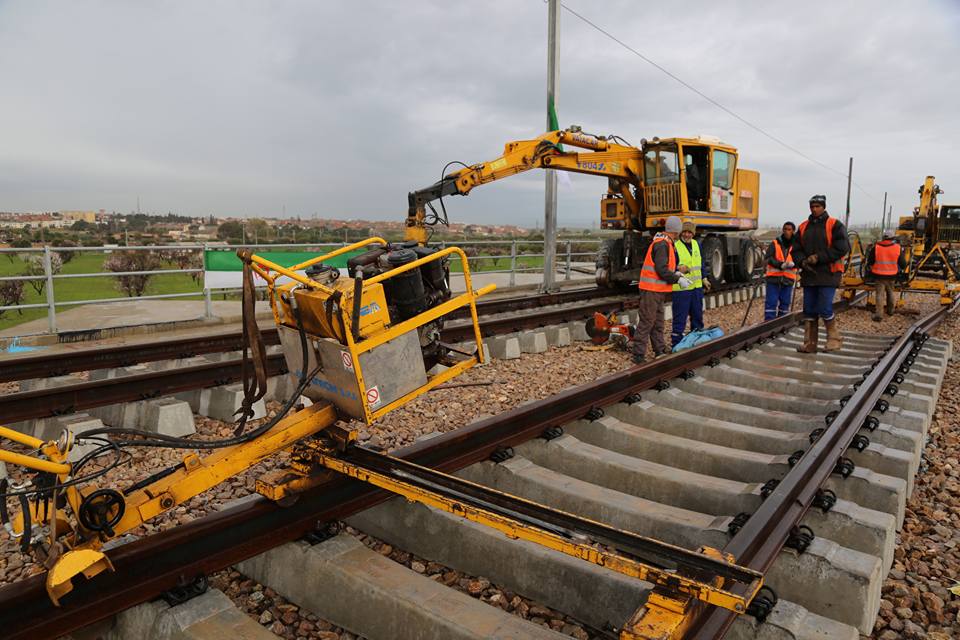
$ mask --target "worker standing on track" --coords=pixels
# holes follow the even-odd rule
[[[896,238],[896,232],[891,229],[883,230],[881,242],[876,243],[869,248],[866,259],[868,272],[875,282],[875,311],[872,319],[877,322],[882,321],[885,313],[892,316],[894,309],[894,284],[900,275],[906,272],[907,268],[906,255]]]
[[[699,244],[693,237],[696,227],[692,221],[688,220],[682,222],[680,238],[674,242],[679,264],[687,269],[685,275],[691,284],[686,288],[677,283],[672,285],[672,321],[671,346],[675,347],[683,339],[688,317],[689,317],[691,332],[704,329],[703,313],[702,259]]]
[[[793,291],[797,278],[797,272],[792,253],[795,229],[795,224],[789,221],[783,224],[781,236],[771,242],[766,251],[766,269],[765,278],[766,284],[764,322],[787,314],[791,306]]]
[[[633,362],[640,365],[644,360],[648,341],[650,342],[656,357],[668,352],[664,339],[664,308],[665,296],[672,291],[672,284],[679,283],[684,289],[693,283],[683,275],[688,268],[678,264],[676,251],[674,244],[681,231],[682,225],[680,218],[672,216],[666,220],[665,231],[655,235],[647,251],[641,270],[639,282],[639,297],[638,320],[632,344]]]
[[[826,210],[826,196],[814,194],[809,201],[810,217],[801,223],[792,251],[794,261],[801,266],[800,278],[803,289],[803,311],[805,318],[805,331],[804,344],[796,350],[805,353],[817,353],[819,334],[818,323],[821,318],[826,327],[827,339],[825,351],[829,352],[839,350],[842,346],[842,338],[833,310],[833,301],[844,270],[843,258],[851,250],[845,226],[838,220],[829,216]]]

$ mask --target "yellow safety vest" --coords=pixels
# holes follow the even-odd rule
[[[698,288],[702,288],[702,263],[699,245],[695,239],[691,240],[692,252],[688,252],[686,245],[679,239],[675,241],[675,245],[679,259],[679,264],[687,266],[689,269],[688,273],[683,275],[692,282],[690,287],[684,288],[677,284],[672,285],[672,291],[692,290]]]

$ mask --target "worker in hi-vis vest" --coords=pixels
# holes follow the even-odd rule
[[[677,254],[678,264],[687,267],[685,274],[689,284],[685,285],[678,283],[672,285],[672,326],[671,341],[673,348],[683,339],[688,317],[691,331],[702,330],[704,326],[703,319],[703,303],[702,260],[699,244],[693,237],[696,229],[695,224],[687,219],[682,225],[680,236],[674,243]]]

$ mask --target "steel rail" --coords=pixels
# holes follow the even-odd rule
[[[800,522],[813,503],[818,491],[831,474],[872,412],[876,411],[882,396],[888,393],[890,384],[898,372],[905,373],[910,367],[905,365],[911,353],[917,353],[931,330],[960,305],[959,295],[949,307],[942,307],[920,319],[905,331],[878,360],[870,373],[862,382],[826,429],[781,480],[774,490],[724,548],[724,552],[732,554],[739,565],[766,573],[785,545],[791,532]],[[717,607],[707,607],[692,626],[686,637],[698,640],[723,639],[736,617]]]
[[[241,331],[228,330],[197,336],[151,340],[132,344],[101,346],[48,354],[41,353],[0,359],[0,382],[42,378],[90,370],[128,366],[139,363],[186,358],[198,355],[242,350],[243,344]],[[595,287],[588,287],[552,293],[478,301],[478,313],[485,315],[536,308],[544,306],[573,303],[596,298],[603,293],[606,298],[617,294]],[[264,324],[261,329],[265,344],[279,344],[279,337],[273,322],[268,325]],[[450,315],[451,319],[469,317],[469,312],[459,310]]]
[[[101,574],[91,581],[79,580],[61,607],[54,607],[46,595],[42,574],[0,588],[0,625],[9,640],[32,640],[63,635],[145,601],[201,575],[217,571],[276,546],[303,537],[327,522],[345,517],[388,499],[390,494],[366,484],[336,476],[320,486],[302,494],[296,503],[284,509],[260,497],[227,510],[132,542],[108,551],[117,572]],[[515,446],[541,435],[546,429],[584,418],[591,410],[622,401],[695,368],[777,336],[800,323],[799,312],[739,331],[683,352],[616,373],[415,444],[396,451],[395,455],[420,465],[451,472],[486,459],[499,448]]]
[[[242,350],[242,332],[233,330],[225,331],[221,330],[198,336],[149,340],[131,344],[102,346],[50,353],[23,355],[0,359],[0,382],[6,382],[65,375],[76,372],[128,366],[140,363],[187,358],[200,355]],[[529,316],[518,317],[513,328],[503,328],[501,333],[543,326],[552,322],[567,321],[587,317],[595,310],[607,312],[635,307],[636,299],[632,290],[619,294],[615,291],[596,287],[584,287],[553,293],[544,293],[478,301],[478,312],[484,316],[507,312],[534,309],[603,298],[610,300],[622,295],[624,305],[600,304],[576,317],[566,315],[562,309],[543,309],[539,317]],[[449,342],[473,338],[456,320],[468,317],[467,311],[459,310],[450,315],[447,329],[443,339]],[[279,336],[273,323],[261,327],[265,345],[279,344]],[[721,287],[720,292],[751,285],[738,283]],[[70,332],[64,332],[64,337],[70,338]]]

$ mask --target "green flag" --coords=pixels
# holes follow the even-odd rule
[[[548,100],[548,109],[549,131],[555,131],[560,129],[554,102],[551,96]],[[562,145],[558,145],[559,149],[563,151]]]

